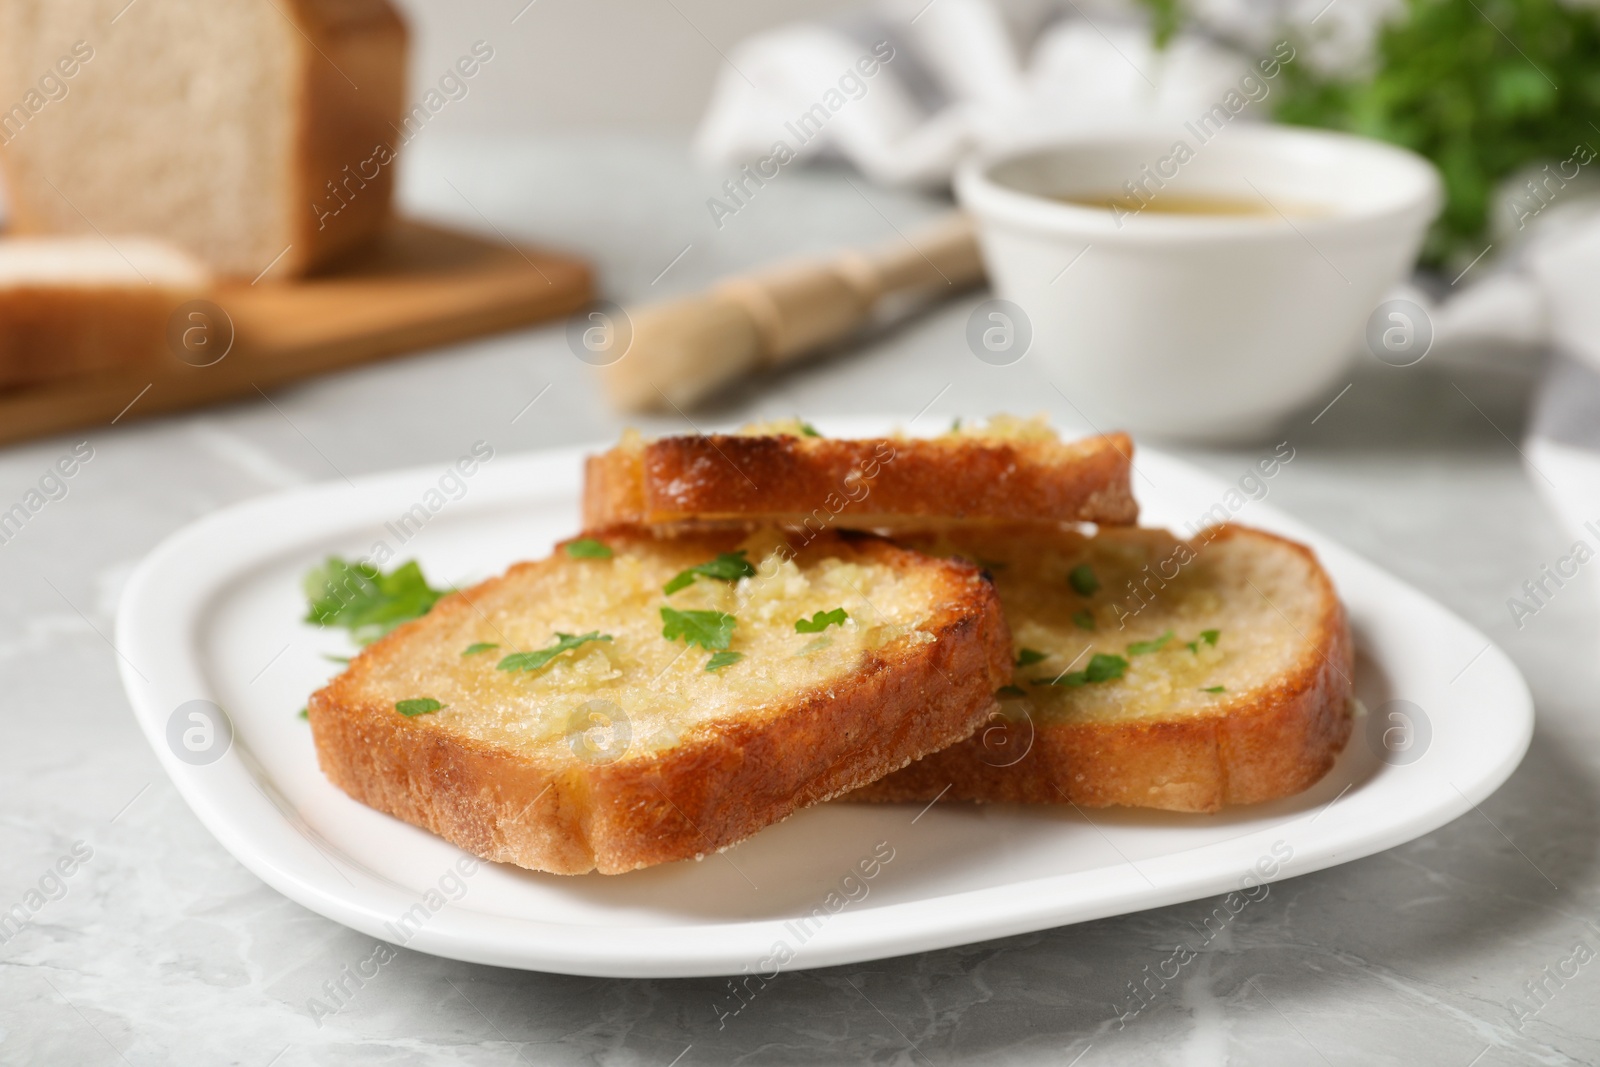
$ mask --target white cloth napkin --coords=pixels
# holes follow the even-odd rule
[[[801,159],[823,153],[845,157],[873,181],[891,185],[946,183],[955,164],[968,153],[1048,138],[1052,133],[1142,121],[1192,118],[1210,108],[1252,71],[1252,60],[1293,32],[1298,42],[1295,61],[1326,69],[1359,64],[1391,0],[1204,0],[1195,7],[1200,30],[1186,33],[1158,51],[1141,9],[1124,0],[886,0],[829,23],[789,25],[756,35],[731,50],[696,138],[696,152],[709,164],[741,163],[767,157],[778,140]],[[885,44],[891,57],[877,71],[830,95],[863,55]],[[821,103],[828,112],[821,133],[800,140],[793,122]],[[1261,114],[1260,97],[1244,114]],[[1259,79],[1270,96],[1272,79]]]
[[[843,158],[876,183],[894,186],[942,187],[960,159],[975,151],[1003,150],[1076,130],[1189,119],[1207,110],[1254,72],[1251,62],[1287,39],[1295,40],[1294,62],[1326,69],[1360,69],[1382,20],[1398,8],[1398,0],[1204,0],[1189,5],[1198,25],[1158,51],[1139,7],[1113,0],[887,0],[834,22],[785,26],[750,38],[731,51],[695,140],[696,155],[709,166],[733,165],[777,159]],[[1433,320],[1435,358],[1488,345],[1512,359],[1553,351],[1525,448],[1535,481],[1570,527],[1600,552],[1600,503],[1600,297],[1600,181],[1590,187],[1586,174],[1541,200],[1532,199],[1523,175],[1507,184],[1493,215],[1492,244],[1437,302],[1415,286],[1401,294],[1421,305]],[[1256,76],[1241,120],[1266,120],[1275,82]]]

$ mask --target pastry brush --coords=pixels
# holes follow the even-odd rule
[[[823,259],[785,262],[748,275],[724,279],[705,293],[645,306],[631,313],[632,340],[621,359],[602,368],[603,379],[614,405],[627,412],[690,406],[749,372],[791,363],[849,338],[895,306],[911,305],[954,294],[982,280],[983,269],[971,221],[959,212],[874,249],[846,249]]]

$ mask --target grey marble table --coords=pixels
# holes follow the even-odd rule
[[[1532,372],[1487,362],[1358,367],[1350,391],[1313,424],[1314,408],[1287,428],[1298,458],[1273,482],[1270,501],[1417,585],[1501,642],[1528,677],[1538,704],[1538,731],[1522,768],[1480,809],[1413,843],[1335,869],[1283,881],[1235,921],[1164,996],[1122,1027],[1114,1005],[1142,965],[1182,939],[1213,903],[1201,902],[906,958],[784,975],[754,1005],[719,1030],[712,1008],[721,980],[598,981],[450,962],[404,950],[336,1016],[314,1021],[306,1005],[325,979],[371,954],[373,941],[292,904],[245,871],[197,823],[159,768],[126,707],[109,638],[120,588],[139,558],[172,530],[226,504],[287,486],[445,460],[489,434],[501,452],[608,438],[621,428],[556,326],[493,338],[277,391],[269,398],[148,422],[131,421],[0,451],[0,507],[9,506],[81,440],[94,456],[0,553],[0,769],[0,909],[35,900],[31,922],[0,944],[0,1062],[36,1064],[383,1064],[1052,1063],[1556,1064],[1600,1061],[1600,965],[1565,962],[1600,946],[1600,674],[1593,575],[1570,586],[1518,630],[1505,600],[1570,543],[1541,505],[1517,452]],[[887,236],[940,209],[936,201],[880,192],[825,169],[787,172],[718,230],[704,206],[722,179],[695,171],[675,143],[577,138],[513,144],[419,142],[405,172],[404,197],[412,212],[577,249],[596,259],[609,294],[624,302],[684,290],[777,253]],[[1068,427],[1075,414],[1027,359],[1004,369],[979,363],[962,341],[972,295],[855,351],[737,393],[695,421],[803,413],[971,414],[1045,409]],[[1253,449],[1179,451],[1230,480],[1256,457]],[[647,422],[651,430],[687,430],[677,418]]]

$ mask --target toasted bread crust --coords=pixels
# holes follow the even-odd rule
[[[297,238],[277,269],[279,276],[295,276],[331,262],[372,240],[391,220],[395,167],[392,162],[404,109],[408,36],[405,24],[389,0],[294,0],[295,19],[317,50],[303,54],[299,86],[301,123],[296,131],[290,173],[291,187],[307,206],[289,217]],[[349,182],[355,172],[359,196],[329,198],[329,183]]]
[[[561,874],[618,873],[724,849],[802,807],[843,794],[968,735],[994,708],[993,692],[1010,675],[1010,639],[992,584],[968,564],[930,559],[875,538],[829,536],[804,551],[856,557],[897,567],[940,567],[938,606],[926,627],[937,639],[919,644],[904,642],[870,655],[850,680],[796,693],[790,706],[756,721],[717,721],[692,729],[672,748],[656,754],[630,753],[609,764],[515,754],[398,714],[391,705],[364,697],[363,675],[431,619],[474,611],[472,602],[523,569],[559,565],[558,559],[532,563],[439,602],[430,615],[407,624],[361,653],[346,673],[312,696],[307,708],[321,766],[331,780],[357,800],[428,829],[483,858]],[[652,536],[640,531],[606,530],[607,542]]]
[[[1258,803],[1295,794],[1315,783],[1331,768],[1348,739],[1352,726],[1348,708],[1353,672],[1353,647],[1346,616],[1328,577],[1309,548],[1277,536],[1232,525],[1207,531],[1207,543],[1249,536],[1292,549],[1311,565],[1322,611],[1293,668],[1272,683],[1224,703],[1212,714],[1170,720],[1117,723],[1037,723],[1027,755],[1008,766],[993,746],[1004,736],[981,729],[968,740],[925,758],[851,795],[849,799],[891,802],[967,801],[1077,804],[1088,808],[1122,805],[1188,812],[1214,812],[1226,805]],[[1011,735],[1007,743],[1028,743]]]
[[[1132,440],[1119,433],[1069,443],[980,438],[938,439],[891,438],[854,440],[773,435],[722,435],[671,437],[587,458],[583,517],[591,528],[621,523],[671,524],[761,521],[815,528],[881,528],[912,524],[971,522],[1090,522],[1119,525],[1135,522],[1138,512],[1130,487]]]

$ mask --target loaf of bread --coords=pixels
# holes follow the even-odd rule
[[[201,297],[209,288],[209,274],[198,261],[176,248],[147,238],[74,237],[0,239],[0,388],[24,385],[113,367],[176,358],[169,348],[173,313],[186,302]]]
[[[32,234],[143,233],[173,241],[222,274],[246,279],[295,277],[370,239],[389,219],[397,122],[403,109],[406,33],[388,0],[50,0],[46,2],[0,2],[0,154],[10,195],[12,231]]]

